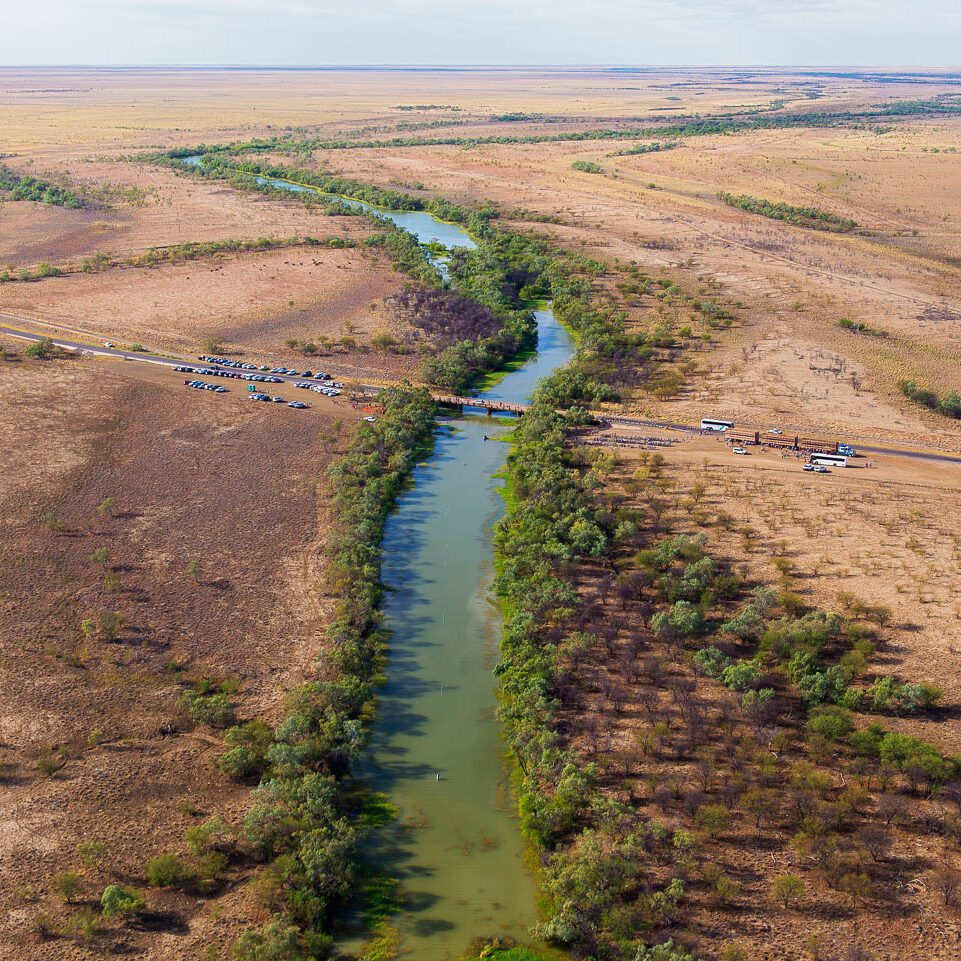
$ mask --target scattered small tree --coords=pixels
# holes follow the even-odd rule
[[[771,884],[771,897],[786,909],[794,907],[799,903],[803,896],[805,887],[802,879],[796,875],[788,874],[783,874],[775,877]]]
[[[121,917],[125,918],[134,916],[144,911],[146,906],[144,900],[135,889],[114,884],[105,889],[101,898],[102,913],[105,918]]]
[[[56,893],[67,903],[71,903],[81,888],[81,880],[79,875],[75,872],[62,872],[54,876],[51,881],[51,888]]]
[[[92,552],[90,558],[92,562],[104,565],[108,563],[110,555],[109,549],[105,546],[101,546]]]

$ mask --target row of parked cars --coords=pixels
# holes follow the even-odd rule
[[[281,366],[273,367],[266,365],[258,365],[229,360],[225,358],[200,355],[200,360],[222,367],[235,368],[239,370],[244,370],[266,372],[273,374],[281,374],[293,377],[301,376],[318,380],[332,380],[332,375],[321,372],[314,372],[307,370],[301,372],[297,370]]]
[[[341,393],[341,384],[331,384],[330,386],[298,381],[293,386],[297,388],[306,389],[332,397],[337,396]]]
[[[227,388],[220,385],[209,384],[199,380],[188,380],[183,381],[185,385],[194,389],[210,390],[215,392],[222,393],[227,392]]]
[[[286,403],[288,407],[296,409],[307,409],[308,405],[299,401],[295,401],[287,403],[285,399],[279,396],[272,396],[259,392],[248,394],[248,399],[255,401],[271,402],[276,403]]]

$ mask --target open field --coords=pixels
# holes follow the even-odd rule
[[[465,70],[460,72],[84,70],[0,71],[0,163],[88,196],[81,210],[0,197],[0,269],[76,264],[100,252],[120,257],[187,242],[306,236],[364,241],[369,224],[128,160],[142,150],[290,136],[257,159],[333,172],[420,196],[499,205],[505,227],[539,232],[607,267],[595,290],[636,332],[665,331],[659,365],[687,369],[673,391],[629,371],[614,410],[691,423],[710,413],[746,426],[961,451],[961,422],[914,404],[897,387],[906,378],[943,396],[961,388],[961,114],[907,114],[835,125],[762,127],[677,137],[674,149],[620,156],[616,152],[674,135],[620,136],[629,130],[711,116],[753,119],[823,111],[869,111],[889,102],[958,94],[957,79],[935,75],[911,82],[788,71]],[[62,927],[113,879],[143,888],[146,858],[185,847],[184,831],[218,814],[236,826],[251,804],[250,785],[229,780],[212,765],[223,744],[216,729],[190,719],[177,702],[204,678],[222,685],[240,718],[280,719],[285,694],[305,676],[330,612],[320,590],[329,525],[324,469],[344,452],[358,410],[312,397],[309,412],[249,403],[233,381],[226,396],[184,390],[181,377],[142,365],[89,360],[0,362],[3,557],[0,567],[0,773],[8,803],[0,820],[0,958],[95,957],[97,950],[179,961],[228,944],[267,915],[243,886],[250,874],[231,853],[202,896],[149,890],[150,922],[107,925],[93,948],[76,936],[23,940],[44,912]],[[823,934],[829,959],[862,940],[880,958],[958,957],[957,909],[934,898],[940,869],[958,873],[957,830],[939,796],[907,791],[914,809],[892,821],[890,851],[868,867],[870,892],[841,893],[793,846],[788,765],[805,755],[803,709],[786,689],[789,760],[770,773],[753,753],[768,733],[743,720],[718,684],[693,676],[688,659],[656,641],[638,610],[605,595],[608,570],[586,563],[576,573],[598,642],[563,698],[565,743],[600,766],[604,792],[650,817],[693,830],[687,797],[702,774],[693,753],[673,749],[691,716],[683,697],[694,680],[719,771],[704,791],[732,806],[747,785],[776,786],[779,807],[755,823],[743,815],[701,849],[739,884],[730,906],[702,877],[692,882],[685,921],[709,961],[735,939],[763,959],[803,958],[808,934]],[[649,468],[629,450],[600,490],[644,516],[644,536],[707,533],[710,554],[752,586],[785,587],[808,609],[889,608],[866,679],[885,673],[943,688],[943,702],[927,714],[884,718],[889,727],[961,755],[960,467],[881,456],[871,465],[814,477],[774,451],[737,456],[711,437],[666,450],[662,504],[631,498],[631,472]],[[418,355],[370,348],[380,333],[406,340],[389,300],[409,282],[376,248],[294,247],[0,284],[0,309],[77,335],[194,356],[212,339],[237,358],[327,370],[345,382],[396,382],[417,376]],[[819,209],[856,222],[858,229],[830,234],[727,206],[720,191]],[[805,893],[798,910],[770,908],[770,877],[787,869],[804,875]],[[360,140],[493,137],[552,139],[546,142],[361,145]],[[879,820],[882,772],[870,771],[856,831]],[[636,748],[658,709],[673,727],[668,746]],[[51,877],[75,869],[82,877],[75,904],[54,896]],[[109,850],[84,866],[76,845],[102,840]],[[833,804],[850,772],[831,754]],[[284,343],[290,338],[322,345],[309,360]],[[619,135],[609,139],[558,139],[585,129]],[[638,664],[616,693],[627,650]],[[632,264],[655,282],[632,286]],[[694,301],[730,315],[717,324]],[[842,318],[872,329],[853,334]]]
[[[71,159],[58,162],[55,166],[9,162],[21,172],[53,180],[63,177],[95,195],[84,208],[72,209],[29,202],[7,202],[0,205],[2,228],[0,232],[0,266],[30,267],[44,261],[59,265],[102,254],[128,256],[152,248],[195,242],[296,236],[343,236],[359,240],[368,234],[368,225],[351,217],[328,217],[316,209],[309,211],[300,205],[261,196],[245,196],[223,186],[173,176],[167,171],[121,162],[83,162]],[[107,192],[107,201],[97,200],[98,192]]]
[[[324,356],[314,361],[300,357],[301,363],[348,370],[360,365],[396,371],[402,376],[416,366],[416,356],[406,358],[367,350],[371,336],[390,330],[396,322],[381,301],[401,288],[401,277],[358,248],[333,250],[313,247],[295,247],[259,253],[221,255],[215,258],[150,268],[126,268],[6,285],[0,293],[3,308],[14,314],[85,332],[99,340],[123,336],[126,343],[140,343],[157,350],[197,355],[209,339],[223,339],[226,351],[290,362],[299,356],[284,345],[289,338],[322,344],[324,338],[337,342],[349,335],[357,344],[350,349],[338,345],[336,357]]]
[[[2,873],[17,883],[4,886],[0,957],[22,957],[22,930],[43,910],[63,921],[112,880],[138,875],[147,857],[183,847],[182,832],[218,814],[236,820],[250,804],[249,786],[225,778],[212,766],[222,742],[178,709],[180,695],[201,677],[226,682],[238,717],[276,718],[285,692],[303,677],[319,647],[326,602],[315,590],[324,562],[319,548],[325,531],[324,469],[341,448],[336,412],[274,410],[272,405],[242,405],[241,398],[184,392],[81,361],[56,365],[8,361],[3,364],[4,558],[0,571],[4,640],[0,664],[6,696],[0,721],[6,802],[2,830]],[[236,889],[244,874],[229,863],[203,899],[163,894],[152,902],[168,932],[159,938],[148,930],[106,933],[98,948],[152,953],[155,957],[196,955],[209,941],[228,943],[249,919]],[[83,891],[66,907],[49,894],[52,875],[79,869]],[[83,867],[75,847],[89,841],[107,845],[94,866]],[[63,957],[63,942],[52,941],[32,957]]]

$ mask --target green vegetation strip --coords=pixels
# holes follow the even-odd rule
[[[911,400],[943,415],[955,419],[961,419],[961,395],[957,392],[952,392],[940,398],[935,391],[921,387],[911,380],[901,380],[898,385],[902,393]]]
[[[744,194],[737,195],[721,192],[717,196],[726,204],[755,214],[789,223],[796,226],[836,233],[847,233],[858,227],[857,222],[814,207],[796,207],[783,202],[773,202]]]
[[[84,206],[84,199],[71,191],[45,180],[18,174],[6,167],[0,165],[0,190],[10,191],[12,200],[27,200],[75,209]]]
[[[54,266],[47,263],[40,263],[36,270],[7,268],[0,271],[0,283],[19,281],[26,282],[76,273],[98,273],[109,269],[127,267],[150,267],[214,257],[224,253],[262,252],[295,247],[323,247],[331,249],[352,248],[358,245],[353,239],[339,237],[317,238],[309,236],[296,236],[285,238],[271,238],[261,237],[254,240],[241,240],[229,239],[222,241],[186,242],[173,246],[149,248],[142,253],[120,258],[101,252],[85,258],[79,264],[71,263]]]
[[[292,135],[254,139],[246,142],[224,145],[203,145],[199,148],[178,148],[170,154],[183,158],[199,153],[224,154],[266,153],[307,154],[312,152],[345,149],[376,149],[446,145],[467,147],[502,144],[530,144],[603,140],[624,140],[650,138],[681,138],[711,135],[737,134],[769,129],[860,127],[882,120],[910,116],[950,116],[961,113],[961,105],[949,95],[941,95],[933,99],[893,102],[866,109],[834,112],[805,112],[748,117],[750,111],[707,118],[692,116],[676,119],[673,123],[629,128],[605,128],[532,135],[491,135],[468,137],[397,137],[382,139],[367,139],[304,137],[297,139]]]
[[[359,836],[391,815],[381,799],[368,799],[360,806],[350,772],[375,709],[375,689],[385,660],[380,624],[382,539],[386,517],[415,465],[430,445],[434,427],[434,406],[426,391],[389,389],[377,395],[385,410],[375,423],[360,425],[346,457],[330,468],[336,524],[327,579],[337,599],[324,650],[316,663],[317,677],[289,694],[287,718],[272,732],[256,721],[226,729],[224,739],[231,747],[218,761],[222,770],[238,778],[261,777],[254,804],[244,821],[243,838],[265,865],[254,884],[256,902],[271,918],[258,929],[246,932],[234,947],[237,960],[327,958],[331,946],[330,927],[334,911],[363,886],[372,897],[368,909],[379,923],[393,902],[392,887],[385,879],[362,871],[356,859]]]

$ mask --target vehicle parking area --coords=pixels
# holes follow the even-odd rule
[[[311,373],[311,381],[295,380],[283,369],[254,365],[244,366],[236,362],[230,367],[212,363],[208,360],[171,365],[103,357],[84,357],[70,363],[107,371],[115,371],[130,379],[146,381],[187,391],[200,403],[204,397],[219,403],[251,405],[244,403],[248,399],[265,402],[271,407],[291,413],[315,410],[345,418],[355,418],[360,414],[349,402],[346,386],[329,374]]]

